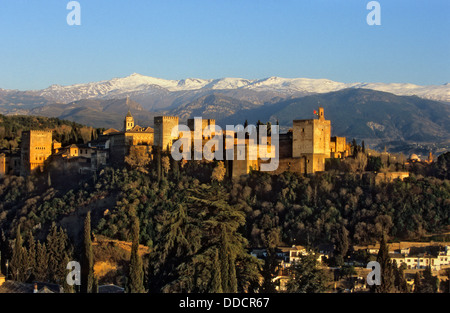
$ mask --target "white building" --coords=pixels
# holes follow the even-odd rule
[[[439,252],[437,256],[425,253],[415,255],[405,254],[397,254],[391,255],[391,259],[396,261],[398,266],[404,263],[407,267],[407,269],[424,269],[429,266],[430,266],[433,271],[438,271],[443,268],[450,267],[450,246],[445,246],[444,251]]]

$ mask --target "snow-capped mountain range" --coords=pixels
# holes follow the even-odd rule
[[[325,93],[350,88],[363,88],[392,93],[396,95],[415,95],[419,97],[439,101],[450,102],[450,84],[421,86],[407,83],[344,83],[323,79],[293,78],[272,77],[260,79],[225,78],[217,79],[199,79],[193,78],[178,80],[168,80],[146,76],[135,73],[123,78],[114,78],[110,80],[66,86],[54,85],[42,90],[33,91],[41,96],[59,102],[66,103],[82,99],[99,98],[116,98],[128,95],[131,97],[157,94],[161,96],[171,93],[201,92],[208,91],[232,91],[267,92],[281,96],[294,96],[318,93]]]

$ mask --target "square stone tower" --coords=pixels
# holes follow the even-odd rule
[[[154,145],[160,147],[164,151],[172,146],[172,141],[178,139],[178,137],[174,137],[171,135],[174,128],[178,129],[179,119],[178,117],[170,116],[155,116],[154,119]]]
[[[318,119],[296,120],[293,121],[293,134],[292,157],[295,158],[302,158],[304,163],[305,173],[308,174],[326,170],[325,169],[325,159],[330,157],[330,147],[331,123],[329,120],[325,120],[324,115],[324,109],[319,107]]]
[[[51,156],[52,152],[52,131],[43,131],[31,130],[22,132],[21,155],[21,167],[20,174],[24,176],[28,175],[37,169],[43,170],[46,160]]]

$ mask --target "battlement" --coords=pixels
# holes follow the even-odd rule
[[[50,130],[27,130],[29,131],[24,131],[21,133],[25,133],[40,134],[46,134],[54,132]]]
[[[207,126],[214,126],[215,124],[215,119],[201,119],[201,125],[200,125],[203,131]],[[192,132],[195,128],[195,119],[188,119],[187,121],[187,125],[191,130]]]
[[[25,141],[45,140],[46,141],[50,140],[51,143],[52,139],[53,133],[52,131],[38,130],[30,130],[26,131],[23,131],[21,137],[22,135],[22,140]]]
[[[154,117],[154,122],[171,121],[178,121],[179,119],[178,117],[172,116],[158,116]]]

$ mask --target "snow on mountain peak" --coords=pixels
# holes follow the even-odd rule
[[[450,87],[448,83],[441,85],[422,86],[406,83],[345,83],[337,82],[327,79],[293,78],[285,78],[274,76],[261,79],[226,78],[212,79],[189,78],[180,80],[169,80],[142,75],[138,73],[134,73],[128,76],[104,81],[66,86],[53,85],[39,92],[42,96],[46,96],[61,101],[73,101],[81,99],[106,97],[111,98],[134,93],[138,94],[164,89],[169,92],[182,91],[209,90],[231,90],[238,89],[258,91],[270,91],[288,95],[311,93],[323,93],[341,90],[347,88],[364,88],[393,93],[397,95],[413,95],[434,100],[450,102]]]

